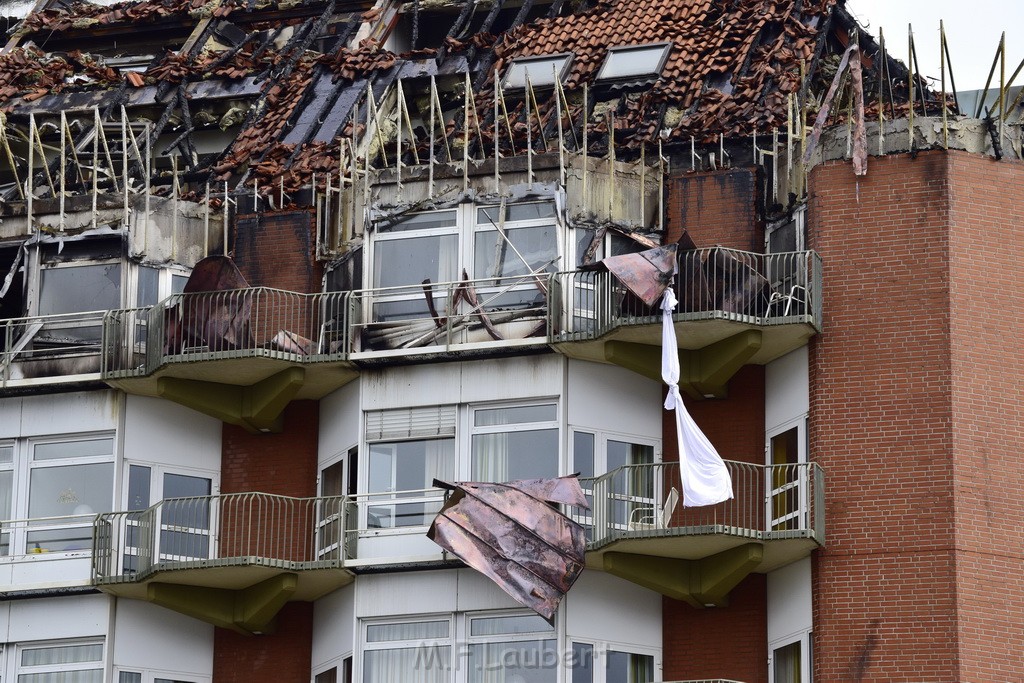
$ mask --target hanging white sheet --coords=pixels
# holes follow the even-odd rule
[[[731,476],[722,459],[708,439],[701,431],[686,409],[679,390],[680,371],[677,342],[672,318],[677,302],[672,289],[667,288],[662,299],[663,327],[662,379],[669,387],[664,406],[666,410],[674,410],[679,454],[679,465],[684,507],[691,507],[711,505],[733,498],[733,493]]]

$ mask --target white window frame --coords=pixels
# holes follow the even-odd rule
[[[614,46],[609,48],[596,77],[596,81],[613,81],[642,78],[660,78],[673,44],[669,42],[659,42],[657,43],[622,45]],[[606,73],[610,68],[616,54],[622,54],[633,52],[655,51],[657,48],[662,51],[654,68],[649,71],[634,71],[626,74],[610,75]]]
[[[473,436],[477,435],[494,434],[555,429],[558,452],[556,456],[556,476],[561,476],[566,472],[565,465],[562,424],[563,420],[561,397],[538,397],[513,401],[464,404],[464,436],[460,441],[460,451],[463,455],[459,459],[459,474],[461,479],[477,481],[477,475],[473,470]],[[475,415],[477,411],[486,410],[537,407],[553,405],[555,419],[535,422],[523,422],[495,425],[475,426]]]
[[[525,90],[528,74],[531,87],[535,88],[554,87],[556,80],[560,83],[564,82],[574,56],[572,52],[549,54],[515,58],[507,67],[502,77],[502,89],[506,91]]]
[[[107,655],[104,638],[89,638],[87,639],[75,639],[44,641],[19,642],[11,647],[11,652],[14,656],[14,660],[11,664],[12,678],[15,682],[23,675],[60,673],[65,672],[101,670],[101,681],[105,678]],[[88,662],[81,662],[66,664],[22,665],[23,652],[39,649],[86,646],[96,646],[100,646],[101,653],[101,659]]]
[[[592,649],[593,683],[607,683],[607,665],[609,652],[614,652],[651,657],[653,661],[653,670],[654,680],[661,680],[662,667],[661,650],[653,648],[646,648],[632,644],[616,642],[600,641],[590,638],[579,638],[568,636],[564,659],[566,663],[565,670],[565,680],[571,683],[574,661],[572,655],[574,644],[589,645]]]
[[[114,667],[114,682],[119,683],[121,674],[136,674],[140,676],[140,683],[155,683],[159,680],[170,680],[179,683],[212,683],[212,676],[202,675],[172,671],[149,669],[144,669],[136,667]]]
[[[813,679],[811,651],[812,630],[807,630],[797,634],[777,639],[768,644],[768,683],[786,683],[775,680],[775,669],[774,654],[776,650],[796,643],[800,643],[800,683],[811,683]]]
[[[56,559],[67,557],[88,556],[92,554],[91,540],[88,548],[52,551],[42,550],[38,553],[31,553],[27,546],[29,532],[91,527],[95,515],[112,511],[116,505],[117,495],[116,464],[118,460],[119,443],[115,431],[104,430],[95,432],[54,435],[44,435],[4,440],[0,445],[13,445],[13,462],[0,465],[4,471],[12,471],[13,489],[11,519],[16,523],[4,526],[9,528],[9,548],[6,556],[0,556],[0,560],[16,557],[24,557]],[[29,516],[29,509],[32,472],[49,468],[111,463],[112,480],[111,484],[112,496],[107,508],[88,513],[39,518],[35,524]],[[37,463],[34,459],[35,448],[39,445],[92,441],[111,439],[111,453],[94,456],[83,456],[42,460]]]
[[[353,656],[353,681],[363,681],[364,675],[365,653],[371,651],[442,647],[449,647],[448,671],[451,672],[458,668],[460,653],[457,646],[459,639],[456,630],[457,623],[453,613],[437,613],[402,617],[393,617],[366,619],[361,619],[358,624],[359,630],[359,649]],[[427,639],[372,642],[368,641],[367,634],[370,626],[379,625],[423,623],[443,621],[448,623],[448,636]]]
[[[367,241],[363,272],[363,289],[369,293],[362,297],[361,319],[373,323],[378,322],[373,309],[376,305],[404,301],[422,300],[424,295],[419,282],[382,288],[377,286],[378,276],[374,269],[377,251],[382,244],[396,240],[435,236],[454,235],[457,239],[454,280],[432,282],[435,302],[439,315],[444,315],[445,304],[465,271],[471,280],[486,280],[486,274],[475,272],[475,251],[477,234],[497,231],[489,222],[477,222],[477,210],[495,208],[499,205],[468,203],[452,208],[414,214],[406,217],[453,211],[455,218],[454,225],[405,231],[375,229]],[[555,200],[510,203],[507,208],[532,204],[550,204],[553,213],[551,217],[503,222],[502,229],[508,231],[525,228],[550,226],[554,234],[553,253],[556,259],[541,272],[556,270],[564,264],[565,231]],[[477,292],[482,305],[486,308],[489,299],[506,290],[511,291],[534,289],[536,285],[530,275],[507,276]],[[435,343],[420,348],[442,345],[446,342],[440,337]],[[376,352],[395,353],[395,348]]]
[[[578,471],[575,449],[575,434],[584,433],[594,436],[594,479],[608,473],[608,441],[614,441],[634,445],[649,446],[653,448],[653,464],[663,463],[662,440],[638,435],[597,429],[578,425],[569,425],[570,461],[569,473]],[[664,486],[654,485],[654,498],[642,497],[631,498],[631,502],[657,510],[665,503],[661,499]],[[580,509],[573,517],[585,527],[593,524],[594,507],[593,488],[584,488],[584,493],[591,504],[591,511]],[[660,467],[657,471],[663,471]]]
[[[766,530],[771,532],[775,526],[797,515],[802,517],[808,515],[809,487],[812,483],[802,476],[798,476],[795,481],[788,481],[780,485],[773,478],[774,471],[771,448],[772,439],[793,429],[797,429],[797,465],[807,465],[807,416],[803,415],[775,426],[767,430],[765,439],[766,487],[768,494],[765,498]],[[783,495],[794,487],[798,488],[798,510],[786,513],[783,517],[775,518],[774,501],[776,496]]]
[[[129,278],[129,290],[127,296],[122,298],[128,308],[151,305],[163,301],[174,293],[174,277],[183,277],[187,279],[191,273],[190,269],[179,266],[147,264],[137,264],[131,263],[131,274]],[[144,304],[140,304],[138,300],[140,285],[141,273],[144,268],[158,271],[158,285],[156,302]]]

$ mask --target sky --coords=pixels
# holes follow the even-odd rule
[[[914,38],[921,73],[938,79],[940,75],[939,20],[944,20],[948,46],[958,91],[983,88],[993,61],[1002,31],[1006,30],[1006,74],[1007,80],[1024,58],[1024,2],[1017,0],[847,0],[847,7],[877,39],[879,25],[884,29],[888,52],[905,62],[907,58],[907,25],[913,24]],[[1024,84],[1024,70],[1014,84]],[[992,85],[998,85],[998,66]]]

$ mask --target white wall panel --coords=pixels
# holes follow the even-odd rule
[[[631,644],[648,648],[660,648],[662,644],[662,595],[606,573],[585,570],[567,596],[565,606],[568,636],[588,640]]]
[[[360,415],[359,397],[362,380],[360,379],[346,385],[320,401],[319,426],[319,463],[322,465],[347,449],[358,443]]]
[[[808,557],[767,574],[767,634],[769,643],[810,630],[812,626],[812,607],[811,562]]]
[[[660,440],[663,410],[661,384],[625,369],[614,365],[571,360],[568,369],[569,376],[567,406],[569,425],[642,436]]]
[[[455,611],[457,603],[458,570],[441,570],[390,574],[361,575],[356,580],[356,616],[360,618]]]
[[[105,595],[84,595],[13,601],[10,606],[10,617],[7,642],[21,642],[41,640],[74,638],[105,635],[108,627],[110,598]]]
[[[809,409],[809,371],[808,346],[803,346],[765,365],[766,394],[765,403],[765,428],[768,430],[806,414]]]
[[[138,396],[127,396],[123,449],[124,457],[134,462],[165,464],[188,468],[220,471],[222,438],[222,422],[168,400]]]
[[[124,599],[118,601],[115,620],[115,631],[112,637],[114,652],[114,665],[129,669],[148,669],[212,677],[213,668],[214,626],[161,607],[139,600]]]
[[[117,391],[98,391],[54,394],[4,399],[0,404],[0,437],[34,436],[107,430],[117,429],[122,396]]]
[[[355,585],[353,584],[335,591],[318,600],[314,604],[312,651],[312,665],[314,670],[334,660],[337,660],[355,650],[354,629]]]

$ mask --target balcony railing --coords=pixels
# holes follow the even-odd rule
[[[759,254],[717,247],[684,252],[679,258],[679,272],[672,284],[678,303],[674,321],[726,320],[760,326],[774,326],[808,322],[817,328],[821,319],[821,259],[816,253],[807,251],[772,254]],[[551,337],[553,342],[593,340],[623,325],[652,325],[661,322],[660,305],[649,306],[629,292],[611,272],[573,271],[558,273],[553,278],[559,305],[552,307]]]
[[[96,515],[91,514],[71,515],[0,521],[0,557],[30,555],[83,552],[92,552],[93,535],[92,530]]]
[[[524,345],[542,345],[547,343],[549,273],[533,276],[505,277],[360,290],[351,292],[351,351],[354,358],[393,355],[408,355]]]
[[[342,566],[344,535],[344,497],[297,498],[261,493],[242,493],[163,500],[145,510],[102,514],[97,517],[93,531],[94,554],[93,580],[97,585],[138,582],[160,571],[232,566],[251,566],[270,567],[288,571],[337,568]]]
[[[441,549],[425,536],[425,532],[444,503],[445,491],[436,487],[416,490],[358,494],[347,497],[345,504],[347,525],[345,564],[351,567],[379,564],[411,564],[441,560]]]
[[[174,295],[152,307],[110,311],[104,321],[104,379],[149,375],[164,364],[259,357],[302,363],[341,359],[345,353],[346,293],[303,294],[261,287],[247,289]]]
[[[100,379],[101,340],[104,311],[94,311],[0,320],[0,387],[10,387],[45,384],[58,382],[91,381]]]
[[[593,498],[592,510],[573,513],[578,521],[590,527],[591,548],[597,549],[621,539],[676,536],[726,535],[760,541],[807,538],[824,545],[824,473],[816,463],[765,465],[725,461],[733,482],[734,499],[713,506],[686,508],[679,496],[681,487],[678,463],[670,462],[623,466],[584,484]]]

